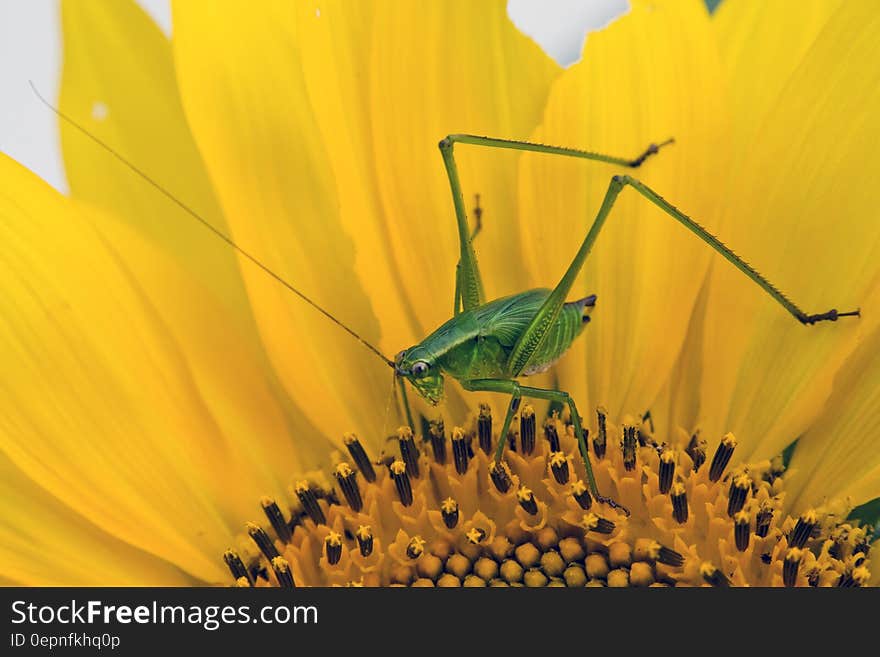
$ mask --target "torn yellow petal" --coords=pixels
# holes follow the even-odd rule
[[[190,586],[199,583],[176,567],[118,539],[100,529],[28,478],[5,455],[0,454],[0,514],[4,518],[0,528],[0,581],[7,585],[34,586]]]
[[[535,141],[570,146],[622,157],[635,157],[649,145],[673,137],[677,141],[635,171],[626,170],[706,226],[716,226],[716,170],[726,151],[727,139],[717,59],[705,9],[700,2],[649,5],[635,1],[629,13],[587,39],[581,61],[564,72],[554,86],[540,127],[532,136]],[[631,189],[623,190],[570,296],[598,293],[597,305],[584,336],[558,364],[559,383],[588,408],[604,403],[613,417],[647,411],[656,397],[681,348],[698,291],[711,254],[707,246]],[[531,282],[545,286],[555,286],[580,245],[598,211],[612,175],[623,170],[607,165],[551,156],[523,155],[521,159],[519,223]]]
[[[138,5],[130,0],[107,3],[85,3],[67,0],[62,3],[63,65],[59,108],[220,230],[225,230],[225,223],[182,111],[168,39]],[[65,169],[72,197],[92,202],[110,212],[179,260],[230,308],[228,320],[250,327],[249,308],[234,253],[185,212],[105,150],[63,120],[59,123]]]
[[[790,491],[786,501],[794,513],[836,499],[844,500],[848,506],[857,506],[880,496],[880,452],[877,442],[880,431],[880,364],[880,329],[876,329],[851,355],[834,379],[834,390],[821,417],[799,440],[790,465],[791,474],[785,486]]]
[[[880,27],[880,17],[868,3],[843,3],[841,10],[827,24],[752,141],[748,156],[732,173],[724,204],[726,210],[721,237],[807,312],[847,311],[862,306],[863,318],[803,327],[738,271],[724,263],[713,268],[704,337],[701,423],[711,441],[731,430],[740,438],[742,456],[748,460],[772,456],[801,434],[821,411],[830,391],[834,374],[854,347],[859,336],[870,334],[880,318],[880,311],[869,297],[880,258],[880,232],[876,218],[880,195],[876,182],[880,169],[875,151],[876,117],[880,111],[880,62],[874,36]]]
[[[174,49],[184,107],[233,234],[238,243],[373,344],[379,342],[379,324],[353,267],[356,246],[341,224],[334,180],[307,95],[299,58],[298,35],[304,28],[286,2],[262,4],[259,13],[246,5],[198,7],[190,2],[174,5]],[[242,269],[258,326],[270,358],[284,386],[314,424],[339,440],[345,430],[354,430],[376,441],[382,432],[382,415],[374,410],[385,407],[392,371],[357,341],[253,265],[242,262]],[[316,438],[306,435],[299,438],[306,441]]]
[[[12,160],[0,156],[0,232],[5,247],[0,255],[0,277],[5,283],[0,302],[0,359],[4,364],[6,386],[0,398],[0,447],[24,474],[105,531],[176,565],[202,580],[216,581],[223,571],[218,557],[238,522],[217,507],[217,492],[224,472],[235,472],[237,468],[223,449],[224,435],[203,400],[174,336],[103,237],[71,203]],[[169,276],[169,287],[181,283]],[[220,483],[207,485],[217,476]]]

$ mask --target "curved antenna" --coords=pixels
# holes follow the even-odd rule
[[[28,80],[30,87],[39,100],[56,115],[104,149],[133,172],[185,212],[288,290],[296,295],[344,330],[391,367],[395,369],[395,363],[383,355],[381,351],[358,334],[259,260],[237,244],[225,233],[214,226],[190,207],[173,195],[147,174],[132,163],[117,151],[50,103],[40,94],[33,82]]]

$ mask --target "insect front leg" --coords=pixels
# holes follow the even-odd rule
[[[495,455],[496,462],[501,462],[507,442],[506,438],[513,416],[518,409],[522,397],[547,400],[569,406],[574,431],[585,468],[590,491],[597,501],[608,505],[630,515],[629,510],[609,497],[601,494],[598,489],[592,467],[585,435],[580,415],[570,394],[563,391],[522,386],[517,381],[498,379],[479,379],[462,382],[463,387],[470,391],[500,392],[510,394],[511,398],[499,438],[499,442]]]

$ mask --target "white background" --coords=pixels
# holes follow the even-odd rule
[[[58,13],[58,0],[0,0],[0,150],[22,163],[60,190],[67,191],[58,146],[56,118],[36,100],[27,82],[32,80],[43,95],[53,101],[57,96],[61,53]],[[603,26],[616,16],[626,12],[628,5],[626,0],[509,0],[508,12],[515,25],[537,41],[554,58],[565,66],[577,60],[585,33]],[[167,34],[172,30],[169,0],[138,0]],[[115,0],[77,0],[83,2],[107,2]]]

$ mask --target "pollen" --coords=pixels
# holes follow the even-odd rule
[[[540,587],[701,586],[858,587],[869,583],[868,531],[818,507],[792,517],[785,514],[785,470],[780,458],[747,465],[735,462],[736,438],[730,433],[713,441],[696,433],[677,441],[655,434],[649,422],[615,424],[603,408],[598,411],[590,428],[591,463],[599,492],[631,510],[629,516],[598,497],[583,464],[571,425],[558,413],[542,420],[540,433],[534,408],[525,406],[519,416],[519,437],[499,462],[493,458],[499,440],[489,407],[483,404],[470,422],[451,431],[451,454],[442,420],[424,424],[425,436],[403,426],[389,442],[399,454],[373,459],[361,439],[350,433],[343,440],[349,459],[337,460],[331,471],[298,480],[290,489],[290,500],[261,497],[254,516],[264,521],[247,523],[241,548],[220,554],[230,573],[230,586],[295,586]]]

